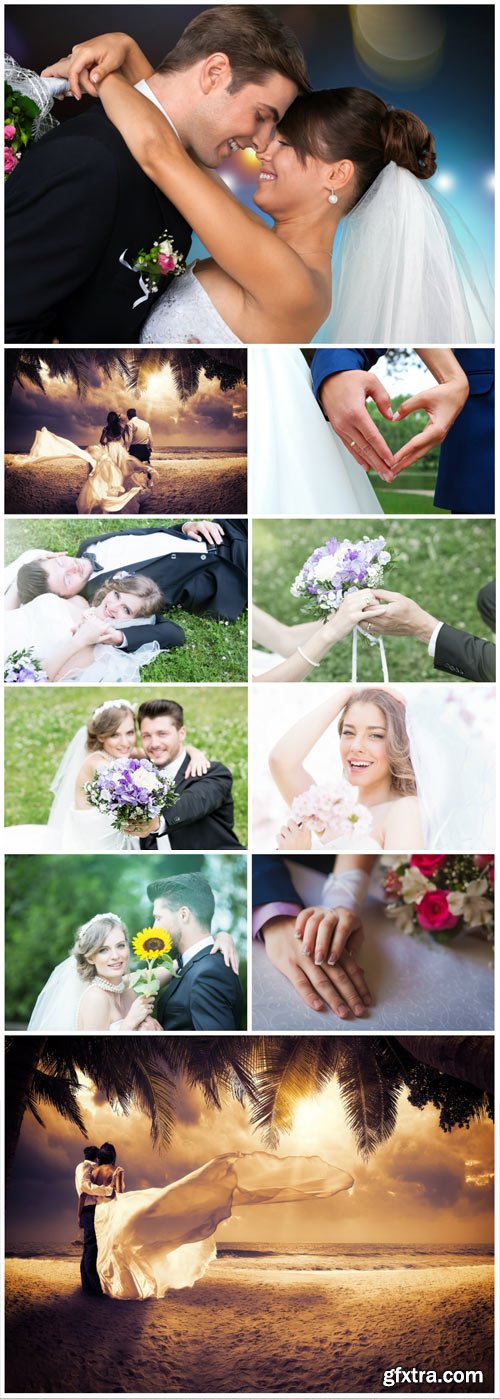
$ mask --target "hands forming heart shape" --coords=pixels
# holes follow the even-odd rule
[[[391,484],[405,468],[420,460],[436,445],[442,443],[466,401],[468,390],[466,378],[461,375],[440,384],[434,383],[404,401],[393,414],[389,395],[374,372],[350,370],[333,375],[324,381],[321,392],[321,402],[332,426],[352,455],[365,471],[374,470],[386,484]],[[371,418],[366,405],[369,397],[375,402],[381,414],[389,423],[402,421],[416,412],[427,412],[428,418],[425,427],[419,431],[394,454]]]

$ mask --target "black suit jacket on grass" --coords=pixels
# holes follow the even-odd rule
[[[242,989],[238,978],[231,968],[226,967],[222,953],[212,953],[208,946],[193,956],[177,978],[173,979],[165,989],[158,1002],[157,1017],[165,1030],[237,1030],[241,1028],[242,1006]]]
[[[246,520],[230,520],[220,519],[216,521],[224,528],[224,538],[221,544],[201,552],[179,552],[128,565],[124,562],[123,569],[98,572],[87,584],[83,594],[90,602],[103,583],[120,571],[141,574],[154,580],[162,590],[168,608],[179,607],[196,615],[204,615],[231,620],[238,618],[247,604],[248,589],[247,570],[248,544],[248,526]],[[146,537],[153,533],[163,533],[185,540],[181,526],[164,527],[160,525],[122,531],[124,539],[129,535]],[[86,538],[77,549],[78,558],[98,544],[117,537],[116,533]],[[141,642],[160,636],[149,627],[131,629],[141,632]],[[172,640],[171,645],[183,644]]]
[[[175,785],[180,797],[174,805],[166,807],[162,813],[172,850],[197,850],[235,848],[242,848],[233,828],[234,810],[232,795],[232,774],[222,763],[213,762],[205,776],[186,779],[185,773],[190,760],[188,754],[176,776]],[[158,849],[156,835],[141,838],[141,849]]]
[[[144,320],[157,298],[154,294],[134,309],[134,302],[142,297],[138,276],[119,263],[123,252],[131,266],[141,248],[148,251],[166,230],[178,251],[187,257],[192,231],[176,209],[144,174],[98,103],[85,113],[69,119],[32,146],[8,180],[6,190],[6,338],[9,343],[49,343],[54,339],[76,345],[129,345],[137,343]]]
[[[434,660],[434,668],[474,681],[494,681],[496,674],[496,648],[494,643],[476,637],[469,633],[463,632],[444,623],[440,628],[436,641]]]

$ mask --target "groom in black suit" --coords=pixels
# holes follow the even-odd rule
[[[211,762],[207,773],[201,777],[185,778],[189,760],[185,745],[187,737],[182,707],[175,701],[166,698],[143,702],[138,712],[141,745],[148,759],[164,774],[173,777],[178,798],[174,805],[169,806],[143,830],[140,841],[141,849],[150,850],[162,849],[162,839],[168,836],[168,845],[174,850],[214,850],[242,848],[233,828],[234,810],[232,795],[232,776],[228,768],[218,762]]]
[[[212,953],[213,938],[210,932],[215,909],[214,895],[208,882],[200,872],[153,882],[146,891],[153,904],[155,925],[168,929],[179,952],[179,973],[167,986],[160,997],[156,1010],[157,1017],[165,1030],[240,1030],[243,1000],[241,986],[235,971],[226,966],[222,952]]]
[[[140,250],[150,251],[163,235],[185,259],[190,249],[191,229],[172,203],[146,177],[99,104],[63,123],[32,146],[8,180],[6,195],[6,340],[21,343],[134,344],[155,297],[141,286],[134,264]],[[273,127],[299,92],[308,86],[305,62],[296,36],[269,10],[249,4],[205,11],[194,19],[155,73],[133,40],[128,41],[123,60],[124,75],[163,111],[186,147],[201,164],[215,168],[233,152],[230,143],[262,150],[269,144]]]
[[[180,607],[195,614],[235,620],[247,605],[247,567],[248,521],[231,519],[185,523],[181,526],[166,527],[161,524],[86,538],[79,546],[76,559],[63,555],[33,560],[22,565],[17,576],[17,599],[13,605],[24,604],[47,591],[68,598],[81,594],[90,602],[105,582],[124,573],[141,574],[154,580],[164,595],[167,608]],[[157,640],[162,650],[181,645],[185,640],[182,628],[172,621],[158,620],[153,624],[135,625],[117,632],[117,644],[131,651],[153,640]]]

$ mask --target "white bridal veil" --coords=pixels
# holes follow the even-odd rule
[[[426,184],[407,170],[390,161],[359,202],[342,221],[333,255],[333,308],[322,336],[341,344],[490,344],[493,339],[493,292],[480,252],[459,214]]]
[[[75,957],[71,955],[56,966],[38,997],[27,1028],[31,1031],[66,1033],[76,1031],[79,1002],[86,988],[79,976]]]

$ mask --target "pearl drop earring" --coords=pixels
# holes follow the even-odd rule
[[[334,189],[332,189],[328,197],[328,202],[334,206],[338,201],[338,197]]]

